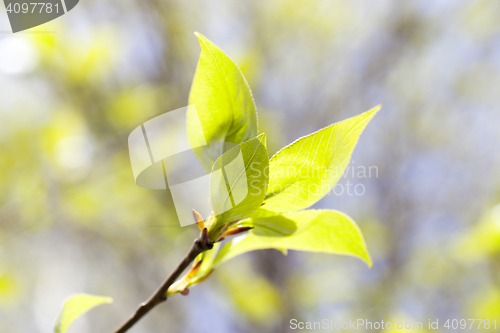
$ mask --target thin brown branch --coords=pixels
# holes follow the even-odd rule
[[[212,249],[214,243],[210,240],[206,227],[202,232],[200,237],[195,240],[191,248],[176,268],[149,298],[148,300],[140,304],[138,308],[135,312],[115,333],[122,333],[126,332],[143,317],[153,308],[157,305],[167,300],[167,290],[179,277],[182,273],[192,262],[199,254],[207,250]]]

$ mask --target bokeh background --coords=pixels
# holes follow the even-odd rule
[[[111,296],[116,302],[91,311],[72,326],[71,333],[112,332],[146,299],[183,256],[198,233],[196,226],[179,227],[169,192],[141,189],[133,182],[126,137],[139,124],[165,112],[185,106],[200,50],[193,31],[205,34],[239,64],[253,91],[259,114],[260,129],[267,133],[270,154],[299,137],[383,103],[383,107],[362,136],[351,163],[353,167],[377,166],[378,173],[369,178],[346,176],[339,184],[361,184],[363,195],[329,195],[314,206],[342,210],[359,222],[375,264],[371,271],[359,260],[350,257],[292,252],[286,257],[274,250],[253,252],[227,262],[204,283],[193,288],[188,298],[176,295],[147,315],[131,332],[290,332],[289,319],[304,321],[364,319],[375,321],[419,321],[478,318],[500,320],[500,36],[500,2],[496,0],[382,0],[369,2],[357,0],[231,1],[132,0],[112,1],[83,0],[72,12],[40,27],[12,35],[4,9],[0,16],[0,251],[0,333],[49,333],[66,297],[79,292]]]

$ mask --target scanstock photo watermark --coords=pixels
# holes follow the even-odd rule
[[[295,330],[322,330],[336,332],[340,332],[346,330],[362,330],[366,331],[395,330],[414,332],[420,331],[425,332],[432,330],[450,330],[455,331],[459,330],[467,332],[478,330],[486,330],[497,331],[497,320],[485,319],[453,319],[441,320],[437,319],[433,320],[429,319],[426,321],[371,321],[367,319],[351,319],[344,321],[336,321],[328,319],[324,319],[320,321],[300,321],[296,319],[290,319],[290,329]]]
[[[12,30],[13,34],[14,33],[35,27],[55,19],[65,14],[74,8],[78,4],[79,0],[9,0],[4,0],[5,7]]]

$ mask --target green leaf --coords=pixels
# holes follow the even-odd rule
[[[215,261],[218,265],[238,255],[254,250],[274,248],[282,251],[291,250],[321,252],[354,256],[364,260],[371,268],[372,262],[367,250],[365,242],[361,233],[355,222],[346,215],[340,212],[331,210],[306,210],[297,212],[278,214],[259,208],[250,219],[241,222],[239,226],[253,226],[254,228],[244,235],[234,238],[223,247]]]
[[[225,152],[236,145],[255,137],[258,133],[257,117],[255,104],[249,87],[243,75],[237,65],[215,45],[205,37],[196,32],[201,48],[201,53],[198,65],[193,81],[189,98],[189,104],[195,106],[195,108],[190,107],[187,114],[187,124],[188,140],[198,158],[207,171],[211,170],[214,161]],[[205,141],[208,146],[204,146]]]
[[[112,299],[108,297],[96,296],[85,294],[76,294],[67,299],[59,316],[56,321],[54,331],[56,333],[65,333],[73,322],[79,317],[93,308],[99,305],[107,303],[112,303]]]
[[[214,225],[209,226],[210,238],[214,237],[224,224],[247,217],[261,206],[266,194],[269,179],[268,174],[269,161],[267,151],[265,134],[262,134],[257,137],[247,141],[232,149],[223,154],[215,163],[210,178],[210,199],[215,216]]]
[[[277,212],[295,211],[309,207],[329,192],[341,177],[350,160],[351,156],[359,137],[367,124],[381,107],[377,106],[373,109],[360,115],[329,126],[314,133],[297,140],[274,155],[270,161],[270,178],[268,190],[265,202],[265,209]]]

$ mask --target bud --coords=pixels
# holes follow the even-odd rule
[[[229,229],[223,234],[223,238],[224,237],[235,235],[249,230],[253,229],[253,227],[236,227],[234,228]]]
[[[198,227],[202,232],[205,227],[204,222],[204,221],[203,217],[195,210],[193,208],[193,216],[196,223]]]

